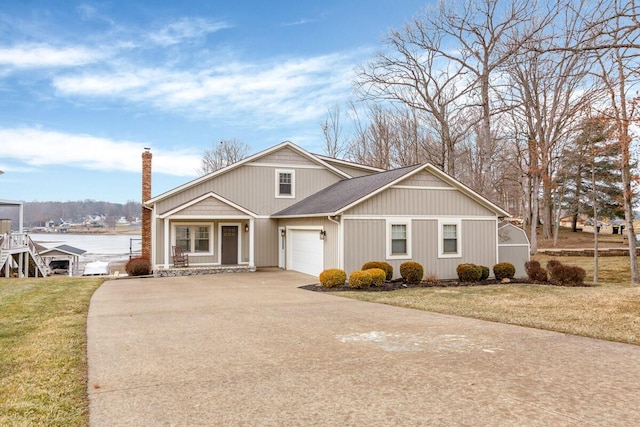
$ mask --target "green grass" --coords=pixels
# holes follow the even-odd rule
[[[548,285],[517,284],[438,288],[415,288],[386,292],[338,292],[334,295],[367,301],[511,324],[519,325],[632,344],[640,345],[640,286],[629,286],[629,258],[617,257],[600,258],[600,272],[601,284],[589,287],[560,287]],[[569,265],[579,265],[587,270],[587,281],[592,276],[593,259],[581,257],[560,257],[560,261]],[[548,257],[536,257],[544,267]]]
[[[94,291],[104,280],[97,278],[48,278],[0,279],[0,364],[0,426],[88,426],[86,338],[86,323],[89,301]]]

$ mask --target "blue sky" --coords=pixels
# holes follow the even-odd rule
[[[427,6],[424,0],[232,1],[105,1],[95,2],[4,0],[0,5],[0,171],[0,199],[55,201],[94,199],[121,203],[140,199],[140,157],[144,147],[151,147],[153,155],[153,192],[154,196],[196,177],[202,153],[218,140],[235,138],[250,145],[252,154],[287,139],[313,152],[322,152],[321,122],[331,106],[348,102],[352,97],[353,70],[373,55],[387,31],[400,27]]]

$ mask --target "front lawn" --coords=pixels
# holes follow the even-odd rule
[[[86,347],[86,324],[89,301],[94,291],[104,280],[99,278],[80,278],[57,277],[47,278],[0,279],[0,425],[5,426],[83,426],[88,425],[87,372]]]
[[[640,345],[640,286],[629,286],[629,258],[619,257],[600,258],[600,276],[602,284],[589,287],[562,287],[547,285],[517,284],[458,287],[414,288],[385,292],[339,292],[334,295],[367,301],[448,314],[456,315],[561,332],[589,337]],[[587,283],[593,276],[593,259],[580,257],[561,257],[561,262],[568,265],[579,265],[587,270]],[[536,257],[544,267],[549,257]]]

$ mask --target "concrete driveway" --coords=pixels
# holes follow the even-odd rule
[[[315,282],[312,276],[274,270],[254,273],[191,277],[108,281],[94,294],[89,311],[88,334],[90,421],[92,426],[423,426],[634,426],[640,422],[640,347],[614,343],[513,326],[368,303],[297,289],[299,285]]]

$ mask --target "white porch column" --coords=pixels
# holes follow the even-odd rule
[[[250,218],[249,223],[249,267],[251,268],[255,268],[254,255],[254,248],[255,224],[255,220],[252,218]]]
[[[169,262],[171,251],[170,245],[169,226],[169,221],[168,217],[163,219],[164,227],[164,237],[163,235],[164,243],[164,269],[169,268]]]
[[[24,263],[26,262],[24,261],[26,252],[22,252],[19,256],[19,264],[18,269],[19,273],[19,277],[28,277],[28,262]]]

